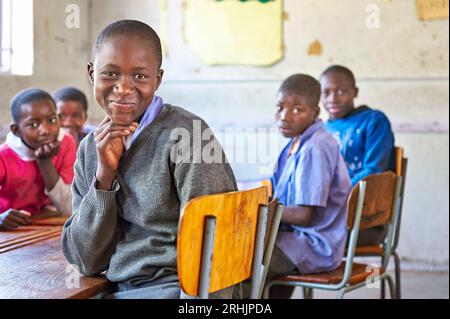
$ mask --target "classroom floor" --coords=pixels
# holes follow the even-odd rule
[[[402,299],[449,299],[449,272],[428,272],[404,271],[402,274]],[[380,288],[371,288],[371,289],[364,287],[348,293],[343,297],[346,299],[375,299],[380,297]],[[328,291],[314,290],[314,299],[335,299],[335,293]],[[302,288],[296,288],[294,292],[293,299],[302,298]],[[387,293],[387,298],[390,298],[388,291]]]

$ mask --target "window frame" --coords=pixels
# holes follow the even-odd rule
[[[0,0],[0,74],[12,74],[12,41],[11,43],[12,35],[12,1],[9,1],[9,30],[6,32],[9,32],[9,43],[4,43],[5,39],[4,18],[7,13],[5,10],[5,6],[4,1],[6,0]],[[7,59],[4,58],[5,54],[9,55]]]
[[[34,0],[28,0],[27,5],[23,6],[25,2],[20,5],[12,0],[0,0],[0,75],[25,76],[31,76],[34,72],[34,27],[33,22],[34,18],[33,14]],[[22,28],[21,15],[23,11],[26,14],[28,23]],[[29,8],[28,4],[32,5]],[[27,11],[28,8],[32,11]],[[26,40],[24,37],[26,34]]]

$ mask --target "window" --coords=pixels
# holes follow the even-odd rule
[[[19,75],[32,75],[33,67],[33,0],[23,0],[19,1],[7,0],[0,0],[0,73]]]

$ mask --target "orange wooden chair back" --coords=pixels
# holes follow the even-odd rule
[[[394,201],[396,182],[396,175],[392,172],[385,172],[385,173],[370,175],[363,180],[367,181],[360,226],[360,230],[371,228],[377,226],[385,225],[390,222],[392,215],[392,205]],[[356,210],[356,205],[359,189],[359,185],[356,185],[351,192],[348,203],[348,210],[347,229],[352,229],[354,221],[354,214]]]
[[[404,149],[401,147],[395,147],[395,167],[394,171],[397,176],[403,176],[404,174],[404,163],[403,165],[404,157]]]
[[[261,182],[261,185],[267,187],[268,191],[268,197],[272,197],[273,196],[273,192],[271,180],[270,179],[266,179]]]
[[[268,204],[268,195],[265,187],[250,190],[203,196],[193,199],[187,203],[181,214],[179,225],[177,244],[178,254],[177,258],[179,279],[181,288],[188,294],[197,296],[199,291],[200,267],[201,263],[205,218],[213,215],[216,219],[215,234],[209,292],[211,293],[231,286],[250,278],[251,274],[259,206]]]

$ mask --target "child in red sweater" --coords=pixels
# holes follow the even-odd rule
[[[45,91],[38,89],[27,89],[17,94],[13,99],[10,106],[11,115],[13,120],[5,143],[0,146],[0,230],[13,230],[19,226],[28,224],[32,215],[38,214],[52,206],[60,213],[71,214],[71,184],[74,174],[73,168],[76,156],[76,144],[71,136],[62,132],[56,111],[56,106],[52,97]]]

